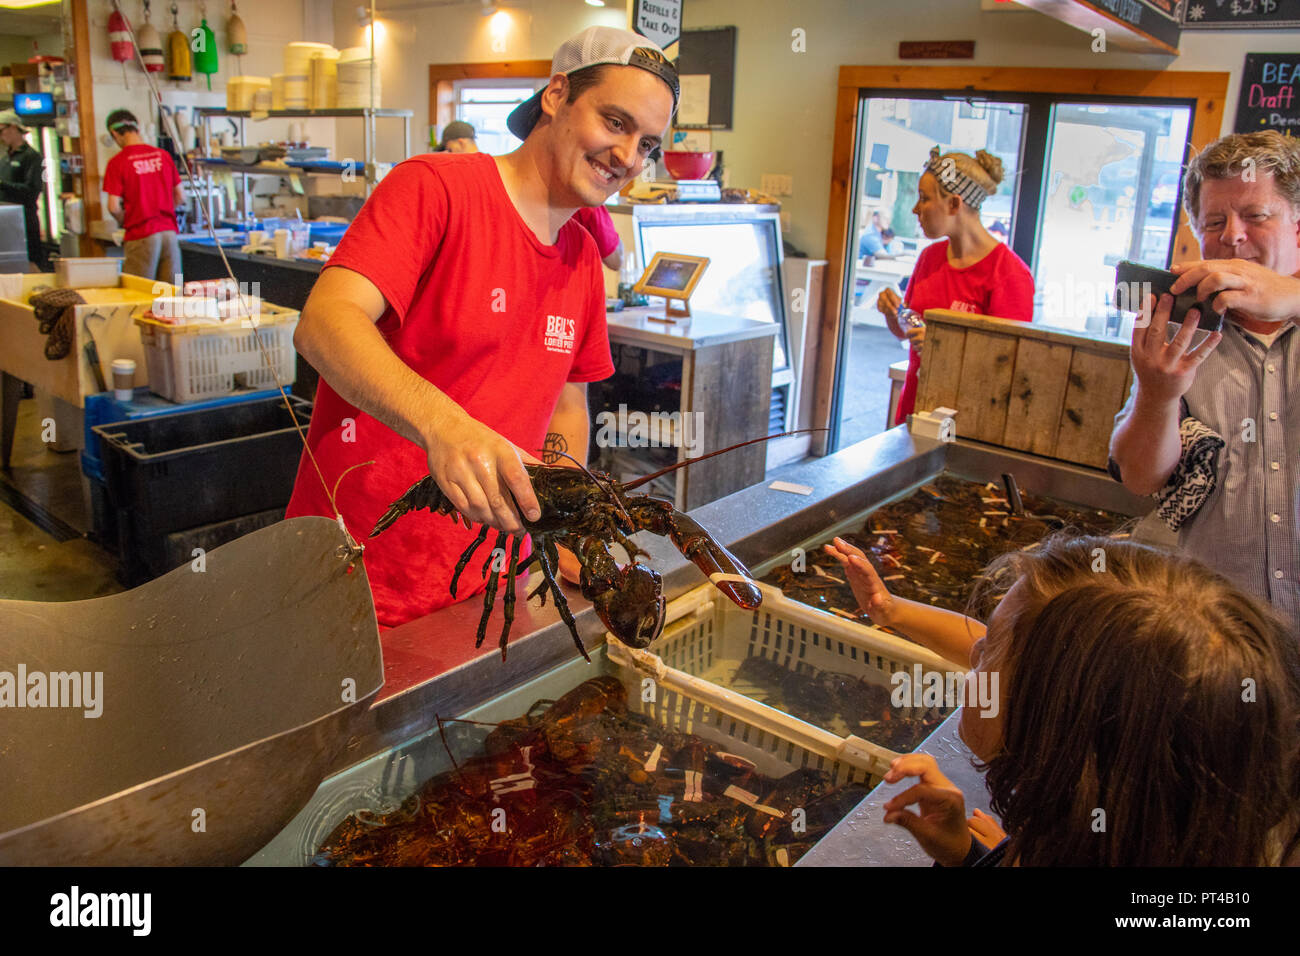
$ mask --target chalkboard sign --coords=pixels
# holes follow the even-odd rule
[[[1183,0],[1183,29],[1292,29],[1300,27],[1300,0]]]
[[[1242,74],[1240,94],[1234,128],[1235,132],[1243,133],[1274,129],[1287,135],[1300,136],[1300,53],[1253,53],[1246,56]]]

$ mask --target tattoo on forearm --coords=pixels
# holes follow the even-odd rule
[[[568,452],[568,444],[563,434],[555,432],[547,432],[541,458],[545,464],[554,464],[560,461],[563,453]]]

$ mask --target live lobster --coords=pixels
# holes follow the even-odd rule
[[[754,609],[761,605],[762,595],[745,566],[691,517],[677,510],[669,500],[651,495],[628,496],[627,492],[664,473],[691,463],[687,460],[623,486],[605,473],[554,465],[525,466],[542,511],[537,521],[522,521],[534,549],[522,564],[518,563],[522,536],[499,532],[480,574],[486,575],[496,554],[508,554],[502,628],[499,644],[504,660],[515,609],[515,577],[537,564],[544,578],[527,599],[549,592],[581,655],[590,660],[556,576],[559,544],[571,550],[581,563],[580,589],[609,631],[623,643],[639,648],[647,647],[662,631],[665,608],[660,574],[637,559],[644,553],[627,536],[643,530],[666,537],[729,598],[741,608]],[[465,522],[431,475],[421,478],[381,516],[370,536],[375,537],[411,510],[426,509]],[[482,646],[498,587],[498,575],[488,576],[483,609],[476,636],[476,646]],[[454,598],[460,576],[489,533],[489,526],[481,526],[477,536],[459,559],[449,588]],[[611,544],[621,545],[631,563],[620,566],[608,549]],[[767,438],[759,438],[691,460],[702,460]]]

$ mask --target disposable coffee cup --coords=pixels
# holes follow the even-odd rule
[[[275,230],[274,236],[274,244],[275,256],[278,258],[287,258],[290,256],[291,244],[291,233],[289,229],[282,228]]]
[[[136,368],[136,362],[131,359],[114,359],[111,366],[114,389],[114,396],[118,401],[127,402],[133,400],[134,384],[134,379]]]

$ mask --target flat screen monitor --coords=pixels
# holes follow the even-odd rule
[[[781,268],[779,221],[776,214],[755,213],[752,217],[730,217],[678,219],[636,218],[637,240],[642,263],[649,263],[657,252],[674,253],[709,258],[709,265],[691,295],[691,309],[696,312],[712,312],[778,324],[778,333],[774,338],[773,373],[789,368],[788,350]]]

